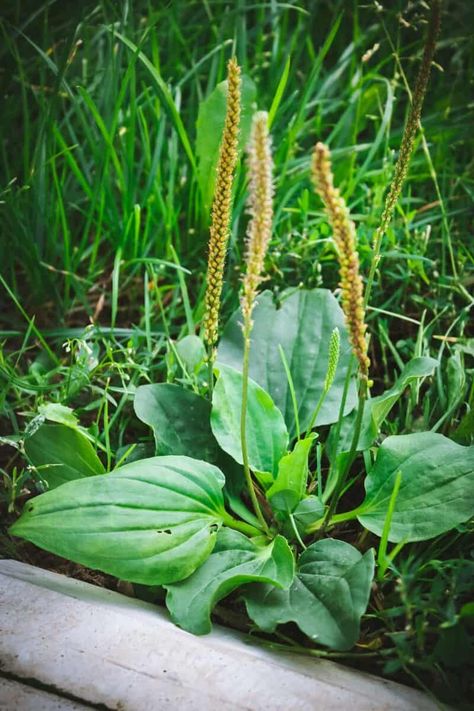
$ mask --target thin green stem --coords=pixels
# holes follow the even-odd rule
[[[351,353],[344,383],[344,387],[340,406],[336,428],[335,437],[336,448],[337,448],[339,441],[343,417],[351,380],[353,367],[355,359],[353,354]],[[334,470],[337,465],[336,462],[331,466],[326,482],[324,491],[322,495],[324,503],[330,497],[335,485],[333,482],[334,477],[333,474]]]
[[[242,384],[241,425],[241,445],[244,473],[248,490],[256,516],[266,534],[269,534],[269,529],[262,512],[256,494],[250,471],[246,431],[246,422],[248,395],[249,365],[250,342],[249,329],[245,327],[244,334],[244,350],[243,361]]]
[[[378,569],[377,578],[379,582],[383,579],[387,565],[387,548],[393,514],[402,478],[402,472],[399,470],[396,474],[393,490],[391,495],[380,542],[378,551],[377,560]]]
[[[279,343],[278,347],[280,356],[285,372],[287,379],[291,397],[294,412],[295,424],[296,438],[299,440],[301,432],[300,431],[300,425],[299,420],[298,407],[294,385],[290,370],[285,354],[281,345]],[[307,435],[310,433],[308,431]]]
[[[319,413],[328,391],[327,390],[323,390],[316,406],[313,412],[312,416],[306,431],[306,437],[308,437],[312,430],[315,425],[317,417]]]
[[[359,396],[359,402],[352,440],[350,449],[342,470],[339,474],[334,492],[324,518],[322,529],[326,529],[333,516],[352,464],[355,458],[363,419],[364,408],[368,390],[367,381],[364,377],[361,381]]]
[[[213,369],[215,357],[214,348],[209,345],[208,350],[207,360],[208,370],[208,394],[209,400],[212,404],[214,378]]]
[[[324,524],[326,526],[325,530],[337,524],[356,519],[361,514],[362,514],[368,510],[365,506],[362,505],[349,511],[338,514],[334,514],[329,521],[325,524],[325,516],[313,523],[306,530],[306,534],[310,535],[317,532],[322,529]]]
[[[289,518],[296,538],[298,542],[305,551],[307,548],[302,539],[298,530],[293,514],[290,513]]]

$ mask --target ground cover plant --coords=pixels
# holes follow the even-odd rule
[[[420,125],[421,108],[434,56],[441,6],[433,1],[413,83],[408,82],[387,25],[394,17],[382,9],[372,9],[373,28],[361,30],[358,7],[353,12],[354,45],[342,51],[331,72],[322,68],[347,18],[336,13],[317,52],[305,39],[310,65],[301,96],[290,80],[291,64],[303,56],[289,29],[294,12],[301,37],[306,37],[309,10],[295,6],[278,10],[268,39],[257,32],[268,16],[264,5],[221,16],[235,28],[235,44],[216,40],[218,10],[212,6],[210,51],[200,59],[212,67],[205,93],[196,60],[175,93],[162,78],[159,45],[149,32],[166,17],[180,43],[186,46],[172,9],[143,15],[145,29],[134,38],[131,5],[118,24],[109,21],[89,40],[114,59],[100,90],[116,100],[99,110],[87,66],[77,89],[67,79],[95,13],[108,17],[108,5],[97,7],[69,37],[62,64],[26,34],[27,24],[5,19],[4,30],[25,93],[25,70],[17,44],[22,37],[40,57],[39,119],[30,114],[26,94],[22,106],[24,122],[40,120],[37,145],[27,132],[23,155],[26,179],[22,187],[6,184],[5,214],[19,249],[15,258],[5,250],[3,288],[26,322],[27,330],[5,329],[2,362],[5,420],[5,549],[9,555],[28,556],[17,537],[78,563],[135,584],[135,594],[164,600],[175,622],[198,635],[210,631],[213,608],[221,619],[250,631],[261,642],[319,656],[334,656],[433,688],[433,676],[442,673],[435,691],[461,705],[470,693],[465,672],[470,653],[472,566],[468,547],[473,480],[471,343],[466,330],[471,306],[468,246],[456,240],[473,180],[459,172],[453,187],[442,149],[443,181],[437,173],[429,139]],[[268,98],[255,88],[245,36],[252,22],[262,60],[269,45],[276,81]],[[407,114],[395,159],[390,156],[395,86],[408,89]],[[22,280],[48,310],[61,304],[63,324],[55,329],[43,312],[32,319]],[[400,197],[409,165],[421,183],[428,173],[427,201]],[[391,51],[372,74],[361,71],[377,54],[376,44],[367,42],[383,30]],[[195,143],[188,136],[185,106],[198,106]],[[45,70],[55,79],[54,102],[47,98]],[[431,238],[432,210],[439,212],[438,243]],[[383,77],[388,58],[396,64],[394,77]],[[230,53],[227,83],[217,83]],[[47,227],[60,239],[42,245]],[[352,86],[345,110],[340,86]],[[420,7],[400,17],[416,23]],[[280,140],[269,141],[281,115]],[[225,263],[230,241],[233,258],[230,269]],[[123,73],[115,56],[128,56]],[[155,230],[166,235],[156,250]],[[193,266],[207,256],[207,270]],[[133,311],[141,291],[144,308]],[[54,306],[44,300],[52,288]],[[286,41],[295,55],[288,62]]]

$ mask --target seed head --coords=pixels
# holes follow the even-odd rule
[[[419,124],[424,99],[431,71],[431,66],[435,52],[437,36],[440,28],[440,0],[431,0],[431,15],[421,64],[417,76],[413,92],[411,107],[402,138],[397,162],[395,166],[393,178],[385,201],[384,208],[379,225],[374,236],[374,247],[377,261],[379,257],[378,253],[381,241],[386,231],[402,188],[408,169],[416,134]]]
[[[238,156],[238,143],[240,116],[240,90],[241,84],[240,69],[233,57],[228,63],[227,92],[227,107],[224,127],[217,166],[214,196],[212,207],[209,246],[207,277],[207,286],[205,298],[206,309],[204,322],[205,328],[204,334],[205,340],[211,348],[216,344],[218,336],[219,318],[224,269],[230,229],[233,179]]]
[[[255,299],[259,285],[263,280],[262,274],[264,265],[264,261],[271,235],[273,212],[272,202],[273,192],[272,176],[273,166],[271,151],[271,140],[268,128],[268,114],[264,112],[257,112],[253,118],[248,149],[247,165],[249,176],[249,188],[248,209],[251,216],[247,232],[246,271],[243,281],[243,290],[241,300],[241,306],[244,319],[244,332],[248,335],[252,327],[251,317]]]
[[[345,202],[338,189],[334,187],[329,148],[320,142],[315,145],[312,161],[312,176],[316,191],[323,201],[333,231],[333,235],[337,250],[339,263],[340,285],[342,292],[342,306],[345,316],[353,351],[359,361],[361,376],[367,380],[370,362],[367,353],[365,314],[363,295],[363,284],[359,269],[359,261],[356,245],[355,226],[351,219]]]
[[[331,388],[336,372],[340,354],[340,337],[339,330],[336,326],[333,330],[331,334],[329,345],[328,366],[324,386],[324,391],[327,393]]]

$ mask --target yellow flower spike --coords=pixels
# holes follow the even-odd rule
[[[233,179],[238,156],[238,142],[241,107],[241,86],[240,69],[235,59],[231,58],[228,63],[227,90],[227,104],[225,121],[216,172],[216,181],[212,208],[208,258],[207,285],[205,300],[204,338],[210,349],[210,358],[218,337],[219,319],[225,262],[230,230]]]
[[[332,228],[340,265],[340,285],[342,292],[342,306],[345,316],[353,351],[359,363],[361,376],[367,381],[370,362],[367,353],[365,314],[363,295],[363,284],[359,269],[359,259],[356,247],[356,239],[355,226],[349,215],[348,209],[338,189],[334,187],[329,148],[319,141],[315,147],[312,159],[312,176],[315,187],[323,202]]]

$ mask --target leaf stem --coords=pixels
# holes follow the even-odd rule
[[[223,516],[224,525],[230,528],[240,532],[250,537],[261,536],[262,533],[261,530],[252,525],[240,520],[234,519],[226,510]]]
[[[339,474],[335,488],[325,515],[321,531],[325,531],[330,521],[333,517],[336,508],[345,483],[352,464],[355,458],[363,419],[364,408],[367,396],[368,388],[368,382],[366,378],[362,378],[360,383],[359,402],[354,429],[350,450],[341,472]]]
[[[382,581],[388,564],[387,559],[387,547],[393,514],[402,478],[402,473],[399,469],[396,474],[394,485],[390,499],[386,517],[379,546],[377,558],[378,571],[377,576],[378,582]]]
[[[243,356],[242,389],[241,418],[240,426],[241,434],[241,446],[244,471],[247,487],[255,513],[265,533],[269,536],[269,529],[262,512],[256,495],[250,471],[246,432],[246,423],[248,392],[249,368],[250,338],[248,326],[244,331],[244,352]]]
[[[336,451],[334,459],[337,460],[337,450],[345,408],[352,376],[355,359],[354,355],[351,353],[348,364],[347,372],[345,377],[344,386],[335,433],[335,443]],[[335,482],[333,483],[334,478],[333,474],[336,464],[331,466],[325,485],[325,489],[322,496],[324,502],[328,499],[334,490]]]
[[[367,506],[362,505],[348,511],[338,514],[334,514],[325,526],[328,528],[347,521],[353,520],[363,513],[367,511]],[[308,527],[305,532],[308,535],[318,532],[323,526],[325,524],[326,516],[323,516]]]

